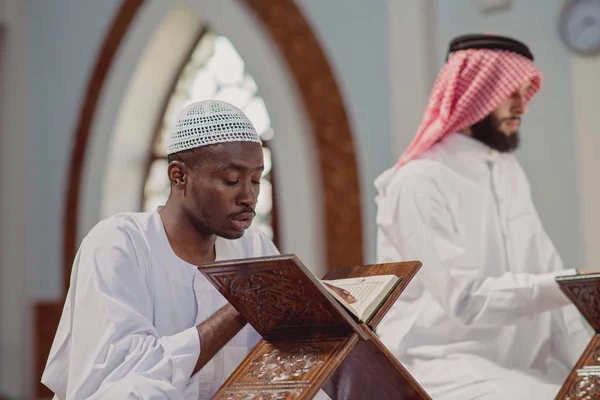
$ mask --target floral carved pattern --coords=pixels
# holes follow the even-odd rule
[[[297,398],[297,391],[287,391],[278,391],[268,392],[264,391],[256,392],[252,391],[229,394],[227,397],[227,400],[276,400],[293,399]]]
[[[298,377],[308,372],[314,367],[323,362],[323,351],[317,347],[306,345],[283,345],[267,353],[261,355],[250,364],[250,374],[255,378],[265,381],[272,382],[283,381]]]
[[[248,317],[249,321],[263,336],[273,328],[282,329],[292,326],[332,326],[339,325],[338,317],[325,308],[321,302],[310,300],[316,297],[314,293],[308,293],[300,278],[296,276],[292,269],[283,269],[273,270],[267,269],[242,276],[239,272],[212,275],[232,304],[243,305],[244,308],[252,310]]]
[[[580,286],[574,286],[571,290],[573,294],[578,300],[578,304],[585,306],[589,313],[589,316],[596,320],[600,318],[600,286],[586,286],[582,285]]]
[[[563,286],[563,289],[571,299],[586,319],[596,331],[600,326],[600,280],[596,279],[591,279],[589,280],[579,282],[575,281]]]
[[[563,386],[562,390],[557,397],[557,399],[570,400],[593,400],[600,399],[600,371],[597,370],[600,368],[600,347],[596,337],[592,338],[592,342],[582,356],[583,360],[575,372],[573,371]]]
[[[592,360],[598,365],[600,365],[600,347],[595,349],[592,355]]]
[[[569,391],[564,400],[597,400],[600,396],[600,377],[594,376],[583,376],[576,380]]]

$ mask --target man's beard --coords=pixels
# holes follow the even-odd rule
[[[474,138],[485,144],[491,148],[503,153],[508,152],[512,152],[518,148],[519,144],[519,135],[518,130],[508,136],[499,129],[500,122],[490,114],[487,117],[473,125],[471,128],[473,138]]]

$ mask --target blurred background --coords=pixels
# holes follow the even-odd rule
[[[179,110],[190,102],[213,97],[236,104],[248,114],[263,138],[266,167],[256,221],[284,253],[295,253],[319,277],[330,267],[375,262],[375,177],[393,164],[413,136],[451,38],[463,33],[490,32],[512,36],[529,45],[544,76],[543,89],[533,102],[521,128],[523,143],[517,154],[531,181],[534,199],[544,225],[568,267],[596,269],[600,266],[600,111],[600,0],[39,0],[0,0],[0,399],[40,399],[50,396],[39,381],[60,316],[73,258],[81,240],[100,219],[122,211],[152,210],[168,196],[164,142]]]

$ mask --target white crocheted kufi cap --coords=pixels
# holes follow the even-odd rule
[[[170,137],[166,154],[170,154],[207,145],[238,141],[247,141],[261,143],[260,137],[248,117],[238,108],[226,102],[214,100],[207,100],[189,104],[179,113],[174,131]]]

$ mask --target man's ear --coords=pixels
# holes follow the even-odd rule
[[[186,165],[180,161],[172,161],[168,166],[168,176],[172,186],[179,189],[184,190],[187,182],[188,173],[188,169]]]

